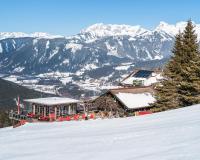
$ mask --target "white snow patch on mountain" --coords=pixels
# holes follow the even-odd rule
[[[50,41],[48,40],[46,43],[46,49],[49,49],[50,45]]]
[[[127,65],[121,65],[123,66],[118,66],[114,69],[117,70],[127,70],[130,66],[129,65],[125,66]]]
[[[133,36],[138,35],[145,32],[147,30],[138,25],[134,26],[126,25],[108,24],[99,23],[92,25],[85,29],[81,31],[81,33],[85,33],[89,32],[93,37],[101,37],[110,36],[125,35],[129,35]]]
[[[176,28],[176,26],[175,25],[171,25],[165,22],[161,21],[159,25],[156,27],[155,31],[161,32],[165,32],[171,35],[172,36],[176,34],[178,33],[176,32],[180,29]]]
[[[86,64],[88,65],[84,66],[84,70],[90,70],[98,68],[95,64]]]
[[[0,32],[0,41],[2,39],[11,38],[15,38],[24,37],[28,37],[28,34],[20,32]]]
[[[69,63],[69,59],[65,59],[62,63],[64,64],[68,64]]]
[[[194,106],[143,116],[125,118],[98,120],[80,121],[44,123],[31,123],[15,129],[11,128],[11,127],[0,129],[0,147],[1,159],[18,160],[33,160],[37,159],[60,160],[66,159],[66,157],[71,160],[91,159],[98,160],[108,160],[112,159],[119,160],[132,159],[147,160],[175,160],[179,159],[184,160],[199,160],[200,154],[199,150],[200,146],[200,124],[200,105],[194,105]]]
[[[78,50],[82,50],[81,49],[83,45],[74,43],[70,43],[66,44],[65,48],[67,49],[71,49],[72,53],[74,53]]]
[[[163,56],[161,55],[156,55],[154,58],[154,60],[159,60],[163,58]]]
[[[50,72],[37,75],[37,77],[44,78],[55,78],[66,77],[70,76],[71,73],[67,72],[60,72],[56,71],[58,72]]]
[[[183,32],[183,31],[185,28],[187,24],[187,22],[177,22],[175,25],[166,23],[166,22],[161,21],[157,27],[156,27],[154,31],[163,32],[168,34],[172,36],[175,36],[179,31],[182,32]],[[194,26],[195,26],[195,30],[198,36],[198,40],[200,40],[200,24],[195,24],[195,22],[193,22]]]
[[[36,45],[38,42],[38,40],[36,39],[33,40],[33,45]]]
[[[107,42],[105,42],[107,50],[108,50],[108,53],[106,54],[111,55],[115,56],[120,57],[117,50],[116,46],[112,46]]]
[[[8,76],[2,79],[9,81],[16,83],[17,83],[17,80],[18,76],[13,75],[9,75],[11,76]]]
[[[65,36],[57,35],[52,35],[48,33],[40,32],[36,32],[34,33],[33,33],[29,35],[31,37],[40,38],[51,39],[58,38],[62,38]]]
[[[0,53],[4,52],[3,51],[2,44],[0,42]]]
[[[86,70],[93,70],[98,68],[98,66],[94,64],[88,64],[84,66],[82,66],[82,68],[80,70],[76,71],[75,75],[80,76],[84,74]]]
[[[52,52],[49,57],[49,59],[50,59],[58,53],[59,49],[59,47],[56,47]]]
[[[41,38],[49,39],[60,38],[64,38],[64,36],[58,35],[52,35],[47,33],[41,32],[37,32],[29,34],[21,32],[0,32],[0,40],[8,38],[19,38],[26,37]]]
[[[13,70],[15,72],[21,72],[26,68],[24,67],[18,67]]]
[[[72,77],[67,77],[65,78],[60,78],[60,81],[65,85],[70,82],[72,82]]]
[[[76,71],[75,75],[80,76],[83,74],[84,74],[84,70],[79,70],[77,71]]]

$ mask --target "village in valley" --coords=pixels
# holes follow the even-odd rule
[[[26,123],[26,122],[59,121],[83,120],[96,119],[115,118],[131,116],[136,116],[148,114],[151,114],[152,112],[150,104],[155,101],[154,94],[154,86],[162,80],[162,71],[158,69],[152,70],[136,69],[122,80],[117,87],[108,90],[100,96],[91,97],[79,99],[80,100],[64,97],[50,97],[31,99],[23,99],[25,105],[23,109],[20,106],[20,98],[16,111],[11,111],[9,116],[12,121],[14,127],[17,127]]]
[[[188,106],[189,105],[197,104],[200,100],[198,95],[199,91],[197,86],[199,85],[199,61],[197,37],[195,33],[195,27],[192,21],[188,20],[184,30],[176,35],[173,50],[172,48],[173,55],[167,64],[162,68],[157,68],[152,70],[141,68],[136,69],[136,68],[125,77],[113,88],[107,90],[98,96],[84,97],[80,97],[78,100],[70,97],[59,96],[55,97],[54,95],[30,99],[24,99],[22,104],[19,96],[17,100],[16,99],[17,110],[10,110],[9,117],[14,128],[18,127],[27,123],[42,122],[65,121],[77,121],[81,120],[121,118],[125,117],[146,115],[154,113]],[[187,62],[187,57],[191,58],[191,63]],[[189,77],[189,73],[193,73],[191,77]]]

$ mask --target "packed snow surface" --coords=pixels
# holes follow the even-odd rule
[[[151,93],[137,93],[139,94],[131,93],[123,93],[119,92],[121,93],[116,94],[117,98],[124,104],[129,108],[143,108],[141,107],[149,106],[149,104],[154,102],[155,100],[155,99],[152,95]]]
[[[0,129],[0,159],[5,160],[62,160],[66,159],[75,160],[142,160],[199,160],[200,156],[199,147],[200,149],[200,105],[196,105],[190,107],[144,116],[126,118],[99,120],[62,122],[48,123],[43,123],[27,124],[21,127],[15,129],[9,128]]]

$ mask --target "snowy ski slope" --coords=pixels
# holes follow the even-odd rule
[[[11,128],[0,129],[0,160],[84,160],[146,160],[200,160],[200,105],[195,105],[190,107],[144,116],[127,118],[104,120],[97,120],[73,122],[62,122],[29,124],[15,129]]]

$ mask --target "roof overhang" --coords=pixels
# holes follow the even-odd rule
[[[33,103],[36,104],[50,106],[62,105],[67,104],[79,103],[80,101],[75,99],[62,97],[47,97],[45,98],[28,99],[25,99],[24,102],[27,102],[33,104]]]

